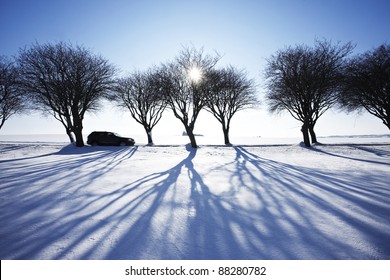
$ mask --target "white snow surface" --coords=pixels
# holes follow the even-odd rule
[[[123,147],[77,147],[60,143],[3,142],[0,147],[0,259],[258,259],[390,259],[390,142],[315,145],[309,149],[299,145],[202,145],[196,150],[187,145],[167,145]]]

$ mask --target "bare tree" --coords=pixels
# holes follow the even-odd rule
[[[353,47],[351,43],[343,45],[333,45],[327,41],[316,41],[314,48],[302,45],[294,48],[290,47],[274,55],[268,60],[268,64],[266,70],[267,85],[268,91],[266,98],[271,112],[280,112],[286,110],[297,120],[302,122],[302,132],[305,145],[310,146],[309,132],[313,143],[317,142],[314,127],[319,118],[337,101],[337,94],[340,89],[342,77],[342,72],[345,66],[345,57],[352,52]]]
[[[163,66],[160,71],[160,87],[166,99],[167,104],[174,114],[183,124],[190,140],[192,148],[197,148],[197,145],[194,133],[195,123],[200,112],[206,104],[207,84],[207,79],[203,79],[219,60],[220,56],[217,54],[214,56],[204,54],[202,49],[198,50],[193,48],[184,48],[174,62]]]
[[[224,137],[224,141],[226,145],[230,145],[229,133],[231,121],[236,112],[252,106],[257,103],[257,99],[255,95],[256,88],[253,80],[249,80],[246,73],[242,70],[239,70],[231,66],[224,68],[211,71],[208,76],[208,81],[209,93],[207,96],[206,110],[210,111],[220,123],[221,123]]]
[[[139,72],[132,73],[129,77],[120,79],[115,87],[115,91],[117,94],[115,98],[119,106],[128,109],[134,119],[143,126],[146,132],[149,145],[153,145],[152,130],[160,120],[162,116],[162,114],[166,107],[166,103],[158,87],[158,72],[154,70],[149,70],[143,73]]]
[[[21,50],[18,59],[23,79],[22,84],[24,89],[31,97],[36,109],[52,114],[55,118],[63,124],[71,142],[75,141],[72,134],[73,133],[76,139],[76,145],[79,147],[84,146],[83,136],[82,133],[84,116],[87,111],[96,110],[99,106],[99,101],[108,93],[112,86],[113,82],[112,78],[115,72],[114,67],[110,65],[108,61],[99,56],[93,54],[88,50],[79,46],[74,47],[70,44],[64,43],[58,43],[53,45],[49,44],[41,45],[37,44],[28,49]]]
[[[18,68],[14,65],[15,64],[3,56],[0,56],[0,130],[4,124],[11,116],[19,113],[26,109],[26,100],[23,95],[21,91],[19,86],[20,80],[20,74]]]
[[[382,120],[385,125],[390,129],[390,44],[382,45],[372,51],[369,51],[361,55],[359,55],[351,59],[345,72],[345,82],[339,99],[340,103],[346,110],[351,111],[365,109],[371,114]]]

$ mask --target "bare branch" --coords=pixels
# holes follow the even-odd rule
[[[345,57],[352,51],[353,47],[351,43],[343,45],[333,45],[328,41],[316,41],[313,48],[303,45],[288,48],[275,54],[269,59],[265,74],[267,81],[268,92],[266,98],[271,112],[280,112],[286,110],[296,119],[303,123],[302,130],[304,134],[306,146],[310,146],[310,142],[305,134],[309,129],[312,137],[312,142],[316,142],[314,130],[314,126],[320,116],[332,106],[336,103],[338,93],[340,90],[341,83],[345,66]]]
[[[239,111],[253,106],[258,102],[255,93],[255,85],[253,80],[247,79],[246,74],[242,69],[241,71],[231,66],[221,69],[209,71],[206,84],[208,89],[206,106],[206,110],[210,111],[222,125],[225,140],[225,144],[229,145],[230,143],[229,136],[230,122],[235,113]]]
[[[381,120],[390,130],[390,44],[386,45],[382,45],[372,51],[369,51],[350,60],[345,72],[345,78],[342,92],[339,97],[340,105],[348,111],[352,111],[357,110],[364,109]]]
[[[19,69],[15,66],[13,62],[7,59],[6,57],[0,56],[0,130],[5,122],[7,120],[13,115],[23,112],[26,108],[27,104],[27,100],[20,89],[20,73]]]
[[[84,145],[82,137],[82,122],[86,111],[91,110],[96,110],[99,106],[99,101],[106,96],[111,89],[113,84],[112,78],[115,73],[115,69],[106,60],[99,56],[94,55],[89,51],[79,46],[75,47],[69,44],[63,43],[59,43],[54,45],[50,44],[41,45],[37,44],[27,49],[21,50],[18,59],[22,75],[22,85],[24,92],[32,98],[36,109],[46,112],[50,112],[53,116],[63,124],[71,141],[73,141],[72,132],[76,137],[76,143],[79,147]]]
[[[139,72],[135,72],[128,77],[119,80],[114,90],[117,94],[116,98],[118,106],[127,108],[135,120],[143,126],[147,134],[149,144],[153,144],[152,135],[151,136],[152,130],[156,124],[160,121],[162,114],[166,107],[166,102],[159,88],[158,81],[158,69],[152,69],[143,73]]]
[[[162,66],[160,70],[160,86],[168,106],[171,108],[174,114],[183,124],[191,142],[192,147],[197,148],[195,136],[193,132],[197,118],[200,112],[206,104],[207,87],[205,86],[207,74],[213,68],[220,58],[218,54],[214,56],[204,54],[203,49],[198,50],[193,48],[184,48],[176,58],[174,62]],[[195,66],[203,76],[196,80],[191,79],[189,73]]]

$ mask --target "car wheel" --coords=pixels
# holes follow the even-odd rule
[[[122,141],[122,142],[119,143],[119,146],[126,146],[126,143]]]
[[[98,144],[95,140],[94,143],[93,141],[91,145],[94,146],[98,146]]]

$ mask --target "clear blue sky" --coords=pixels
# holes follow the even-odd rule
[[[36,42],[40,43],[64,41],[82,45],[103,56],[116,65],[126,74],[136,69],[142,70],[173,58],[179,51],[183,45],[193,44],[197,47],[204,47],[207,52],[217,51],[224,56],[219,65],[230,64],[247,69],[249,76],[255,79],[259,86],[259,96],[262,97],[264,92],[264,81],[263,74],[266,58],[288,45],[305,44],[311,45],[316,38],[345,42],[352,41],[356,46],[354,53],[360,53],[390,41],[390,1],[362,0],[347,1],[339,0],[273,0],[198,1],[114,0],[0,0],[0,55],[15,56],[20,48]],[[232,124],[232,134],[260,135],[264,137],[285,136],[300,136],[299,123],[286,114],[279,116],[270,116],[264,104],[259,109],[238,113]],[[317,135],[388,133],[388,129],[379,120],[367,114],[357,115],[347,115],[331,109],[317,122]],[[129,114],[118,111],[107,104],[100,113],[87,115],[84,125],[85,133],[95,130],[113,130],[127,135],[143,133],[142,127],[131,120]],[[31,117],[16,116],[6,122],[0,134],[47,133],[63,133],[64,129],[60,123],[50,118],[44,118],[39,114],[35,114]],[[172,117],[172,113],[168,111],[154,132],[180,133],[183,129],[180,122]],[[196,131],[203,133],[219,132],[219,124],[204,111],[200,116]]]

